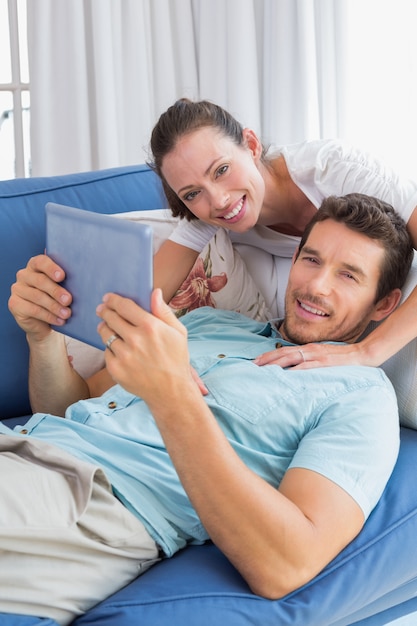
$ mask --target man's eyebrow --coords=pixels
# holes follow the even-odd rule
[[[216,162],[221,160],[221,158],[216,158],[211,162],[206,170],[203,174],[205,178],[210,172],[210,171]],[[176,193],[179,195],[185,191],[189,189],[192,189],[195,185],[190,184],[192,185],[187,185],[179,189]]]
[[[305,245],[301,248],[300,252],[306,252],[307,254],[311,254],[311,255],[320,257],[320,255],[318,251],[306,245]]]
[[[361,277],[365,277],[366,275],[363,269],[359,266],[348,263],[342,263],[343,268],[356,275]],[[299,253],[305,253],[310,255],[315,256],[320,259],[321,257],[319,251],[315,249],[305,245]]]

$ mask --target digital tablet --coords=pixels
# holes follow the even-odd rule
[[[62,326],[54,326],[54,329],[67,335],[101,349],[105,348],[97,331],[97,326],[101,319],[96,314],[96,308],[102,301],[103,295],[109,291],[132,299],[144,309],[150,311],[150,299],[153,286],[153,269],[152,228],[147,225],[111,216],[49,202],[46,206],[46,253],[65,271],[66,277],[62,284],[72,295],[73,299],[71,306],[72,314],[68,321]]]

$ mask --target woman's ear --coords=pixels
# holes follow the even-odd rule
[[[387,295],[378,302],[375,306],[374,312],[371,318],[374,321],[381,321],[391,314],[399,304],[401,299],[402,294],[401,290],[397,288],[393,290]]]
[[[263,148],[262,144],[255,132],[249,128],[245,128],[243,131],[243,136],[247,146],[252,153],[255,161],[257,162],[262,156]]]

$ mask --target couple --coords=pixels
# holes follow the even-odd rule
[[[403,221],[388,204],[360,193],[326,199],[305,230],[290,273],[284,319],[261,323],[235,313],[206,308],[198,309],[177,320],[156,289],[152,295],[152,315],[116,294],[107,294],[98,308],[99,332],[106,348],[106,373],[84,380],[73,370],[66,354],[64,337],[50,329],[72,298],[59,284],[64,272],[45,255],[34,257],[18,275],[8,305],[26,335],[31,350],[30,391],[34,415],[22,429],[0,428],[0,464],[9,479],[0,486],[5,511],[0,528],[0,548],[5,551],[0,586],[0,611],[51,616],[63,625],[124,585],[161,558],[168,557],[188,544],[213,540],[245,578],[253,592],[267,598],[279,598],[309,581],[358,534],[385,487],[397,458],[400,429],[394,390],[382,371],[373,367],[351,366],[310,369],[284,369],[277,365],[261,365],[258,357],[295,344],[303,357],[303,345],[312,342],[355,342],[371,321],[381,321],[397,307],[414,252]]]

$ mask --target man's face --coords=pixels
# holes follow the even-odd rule
[[[301,344],[326,340],[352,342],[360,336],[374,316],[376,309],[375,300],[384,251],[378,242],[350,229],[343,224],[329,219],[315,224],[300,254],[291,269],[286,294],[286,310],[285,319],[280,330],[285,338],[295,343]]]

